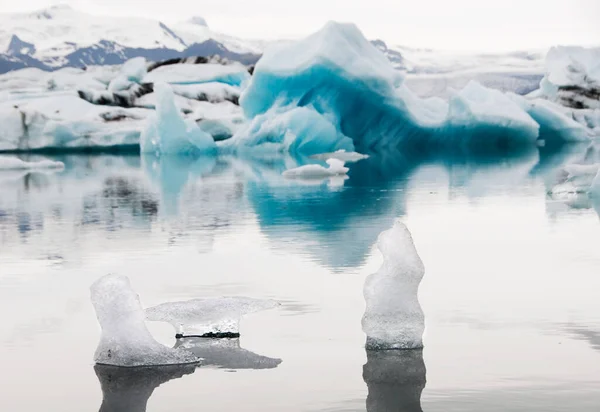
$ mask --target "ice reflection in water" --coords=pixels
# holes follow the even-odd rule
[[[421,403],[421,395],[426,385],[426,369],[422,350],[395,350],[373,351],[367,350],[367,361],[363,369],[363,378],[368,388],[368,396],[366,402],[367,412],[422,412]]]
[[[157,387],[171,380],[180,378],[186,375],[194,373],[197,365],[179,365],[127,368],[104,365],[95,365],[94,369],[100,383],[103,397],[99,412],[145,412],[149,398]]]

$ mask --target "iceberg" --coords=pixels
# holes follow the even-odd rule
[[[146,318],[151,321],[168,322],[176,329],[177,338],[188,337],[239,337],[239,321],[244,315],[274,308],[280,306],[278,302],[272,300],[258,299],[246,297],[218,297],[214,298],[203,298],[180,302],[165,303],[146,309]]]
[[[29,170],[60,169],[64,169],[65,166],[63,162],[47,160],[35,161],[25,161],[15,157],[0,157],[0,171],[5,170]]]
[[[173,91],[168,85],[161,83],[155,85],[156,101],[156,112],[150,116],[140,138],[141,153],[170,154],[195,154],[212,152],[216,150],[216,146],[212,136],[200,129],[192,119],[184,119],[175,104]]]
[[[202,366],[207,367],[213,366],[222,369],[234,370],[245,369],[273,369],[283,362],[279,359],[262,356],[247,350],[240,347],[240,342],[239,338],[220,339],[202,338],[189,338],[177,340],[175,348],[183,348],[187,351],[191,352],[199,358],[203,359]]]
[[[143,109],[127,109],[94,105],[72,94],[66,94],[59,92],[52,92],[39,97],[20,101],[0,102],[0,122],[3,126],[0,130],[0,151],[31,151],[54,150],[93,150],[119,147],[125,149],[138,146],[140,131],[144,120],[151,111]]]
[[[369,276],[366,280],[364,288],[364,294],[366,302],[366,309],[362,322],[363,330],[367,336],[366,348],[369,350],[416,349],[423,347],[424,315],[418,300],[418,288],[424,274],[424,267],[414,245],[410,232],[403,223],[397,221],[391,229],[384,232],[379,236],[378,246],[384,258],[383,264],[377,273]]]
[[[325,134],[328,140],[350,138],[359,151],[368,153],[379,149],[407,144],[423,146],[442,147],[489,148],[534,145],[537,138],[539,125],[513,101],[501,92],[488,89],[474,82],[470,83],[447,102],[439,98],[420,99],[403,84],[403,75],[391,66],[386,57],[365,38],[355,25],[330,22],[321,30],[305,39],[273,47],[267,50],[256,66],[252,78],[240,99],[240,104],[254,126],[249,132],[234,136],[233,140],[259,141],[267,141],[272,137],[281,140],[283,126],[297,118],[289,113],[302,109],[304,113],[313,112],[331,125],[331,131]],[[274,132],[265,134],[260,125],[265,123],[282,125]],[[292,138],[302,140],[306,130],[298,130],[291,124]],[[336,149],[354,150],[348,143]],[[323,147],[320,152],[336,151]]]
[[[144,78],[144,82],[157,83],[165,82],[170,84],[183,85],[216,82],[224,83],[234,86],[240,86],[251,77],[246,67],[237,63],[233,63],[228,65],[216,64],[172,64],[159,66],[148,73]]]
[[[569,46],[558,46],[550,49],[546,57],[546,73],[540,84],[539,94],[564,106],[576,109],[600,109],[600,48],[589,48]]]
[[[140,57],[129,60],[121,66],[120,72],[110,83],[108,87],[108,91],[120,91],[129,89],[132,85],[141,83],[147,73],[147,64],[145,58]]]
[[[328,168],[315,164],[306,165],[284,171],[282,175],[287,178],[317,179],[321,179],[333,176],[337,176],[346,175],[349,170],[347,167],[344,167],[344,162],[334,158],[326,160]]]
[[[540,125],[540,139],[552,144],[559,144],[567,142],[583,142],[591,140],[592,131],[583,122],[575,120],[572,109],[565,108],[553,102],[539,98],[529,99],[516,95],[509,96]]]
[[[91,299],[102,331],[101,338],[94,357],[94,361],[98,364],[128,367],[185,364],[198,363],[199,359],[192,354],[183,350],[169,348],[161,344],[154,339],[146,327],[144,313],[138,296],[133,290],[127,277],[115,275],[107,275],[96,281],[91,287]]]
[[[99,412],[146,412],[147,404],[155,389],[167,382],[194,373],[197,365],[191,364],[184,365],[150,366],[139,368],[125,368],[107,365],[97,365],[94,368],[101,387],[103,397]]]

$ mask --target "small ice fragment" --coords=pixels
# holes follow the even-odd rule
[[[197,363],[199,359],[189,352],[169,348],[156,341],[149,332],[144,322],[145,316],[137,294],[132,290],[128,277],[115,275],[107,275],[96,281],[91,287],[91,297],[102,332],[100,341],[94,359],[97,364],[131,367]]]
[[[384,257],[384,261],[378,272],[369,276],[366,280],[364,287],[364,294],[366,302],[366,311],[362,321],[363,330],[367,336],[366,348],[373,350],[406,349],[414,349],[423,347],[422,339],[424,331],[424,315],[418,300],[418,291],[419,285],[424,275],[424,266],[418,254],[409,231],[404,224],[398,221],[392,228],[380,234],[378,241],[378,246]]]
[[[276,368],[282,361],[279,359],[262,356],[247,350],[240,347],[240,339],[222,339],[190,338],[183,340],[178,340],[175,347],[179,347],[184,348],[202,359],[202,366],[212,366],[224,369],[269,369]]]
[[[346,175],[349,169],[344,166],[344,161],[332,158],[326,160],[326,162],[329,166],[329,168],[314,164],[302,166],[284,171],[282,175],[287,178],[319,179],[335,176]]]
[[[15,157],[0,157],[0,170],[32,170],[36,169],[40,170],[47,169],[64,169],[64,163],[56,161],[46,160],[32,162],[24,161]]]
[[[170,323],[176,330],[177,337],[239,337],[239,321],[244,315],[278,307],[279,303],[273,300],[259,299],[244,297],[209,297],[180,302],[165,303],[146,309],[146,318],[151,321],[160,321]]]
[[[367,155],[355,152],[348,152],[344,150],[339,150],[331,153],[318,154],[310,157],[318,160],[335,159],[345,162],[356,162],[370,157]]]

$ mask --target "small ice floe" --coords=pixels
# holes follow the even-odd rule
[[[367,155],[355,152],[348,152],[344,150],[340,150],[330,153],[326,153],[310,156],[314,159],[320,160],[335,159],[348,163],[357,162],[361,160],[369,158],[369,156]]]
[[[46,160],[30,162],[21,160],[16,157],[0,157],[0,171],[5,170],[35,170],[64,169],[65,166],[64,163],[57,161]]]
[[[326,162],[329,166],[328,168],[315,164],[306,165],[284,171],[282,175],[286,178],[295,179],[302,179],[306,180],[315,179],[322,179],[334,176],[345,176],[349,170],[348,168],[344,166],[344,161],[332,158],[326,160]]]
[[[198,363],[199,359],[191,353],[184,350],[169,348],[156,341],[149,332],[145,324],[145,316],[138,296],[133,290],[127,277],[115,275],[107,275],[96,281],[91,287],[91,299],[99,322],[102,329],[101,338],[95,354],[95,362],[98,364],[128,367],[170,365]]]
[[[369,276],[366,280],[364,287],[364,294],[366,302],[366,309],[362,322],[363,330],[367,336],[366,348],[370,350],[413,349],[423,348],[424,315],[418,300],[418,291],[419,285],[424,275],[424,266],[418,254],[409,231],[404,224],[398,221],[391,229],[381,233],[378,239],[378,247],[383,255],[384,261],[378,272]]]
[[[158,321],[170,323],[176,330],[176,338],[193,337],[230,338],[239,337],[239,321],[244,315],[274,308],[281,304],[273,300],[251,298],[247,297],[209,297],[180,302],[165,303],[146,309],[146,319],[152,321]]]
[[[198,357],[202,359],[202,366],[214,367],[224,369],[272,369],[277,367],[282,361],[281,359],[271,358],[254,353],[240,347],[240,339],[219,339],[197,338],[184,339],[177,340],[176,347],[184,348]]]

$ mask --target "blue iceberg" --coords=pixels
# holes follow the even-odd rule
[[[367,41],[355,25],[330,22],[318,32],[300,41],[269,49],[257,64],[251,81],[241,97],[240,102],[246,116],[252,120],[253,129],[236,135],[229,145],[254,147],[284,142],[286,147],[301,148],[310,141],[310,153],[332,151],[332,138],[338,137],[337,149],[351,150],[349,138],[357,150],[363,152],[376,152],[383,148],[405,145],[427,145],[433,148],[461,146],[468,149],[481,147],[488,148],[533,145],[538,138],[539,126],[516,102],[502,92],[488,89],[473,81],[447,102],[440,98],[420,99],[403,84],[403,75],[392,67],[384,55]],[[293,125],[300,107],[304,117],[320,119],[314,123],[331,122],[330,131],[318,133],[325,138],[321,147],[313,129],[307,126],[303,129]],[[284,123],[287,116],[290,127],[270,128],[270,134],[260,125]],[[293,131],[293,143],[286,142],[289,137],[289,130]]]

